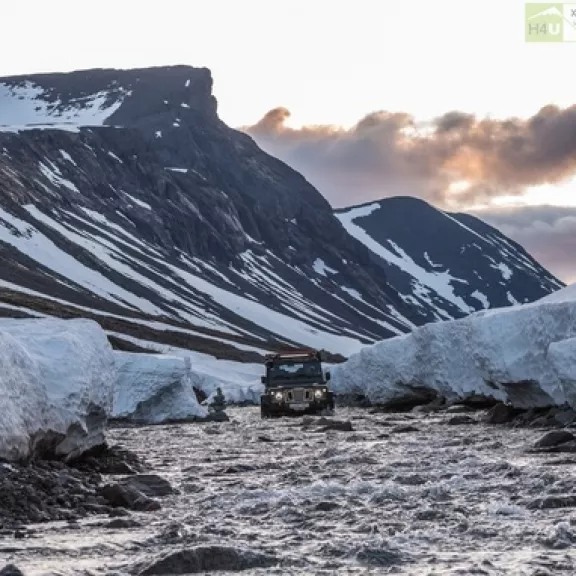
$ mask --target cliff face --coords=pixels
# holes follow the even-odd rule
[[[248,135],[231,129],[218,119],[210,71],[184,66],[132,70],[95,70],[0,79],[0,283],[21,293],[32,290],[51,299],[126,318],[142,317],[141,321],[177,323],[197,335],[208,330],[227,335],[234,342],[247,338],[255,351],[290,344],[308,345],[348,354],[365,344],[408,331],[411,326],[437,319],[437,304],[412,293],[410,283],[395,287],[379,255],[348,233],[323,197],[298,173],[261,150]],[[465,313],[446,304],[449,317]]]

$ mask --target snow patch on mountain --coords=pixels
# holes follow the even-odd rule
[[[321,275],[327,278],[327,273],[334,274],[338,272],[328,266],[322,259],[318,258],[313,262],[313,267],[316,273]]]
[[[24,81],[17,85],[0,82],[0,131],[17,131],[36,128],[54,128],[75,131],[82,126],[101,126],[122,105],[124,98],[130,94],[128,91],[114,90],[101,91],[94,94],[76,98],[65,103],[58,99],[52,101],[48,90],[30,81]]]
[[[63,177],[58,167],[52,163],[50,163],[52,167],[51,169],[42,162],[39,162],[39,168],[41,172],[50,182],[54,186],[58,188],[64,186],[70,190],[79,194],[80,192],[76,186],[71,182]]]
[[[152,207],[147,203],[125,192],[123,193],[133,202],[137,205],[144,208],[148,210],[152,210]]]
[[[465,313],[473,312],[474,308],[470,306],[461,298],[455,295],[451,281],[466,282],[461,279],[454,277],[446,272],[429,272],[415,263],[405,251],[391,240],[388,240],[392,250],[386,248],[377,242],[365,231],[361,227],[354,223],[355,219],[371,215],[376,210],[382,208],[378,202],[370,205],[351,209],[346,212],[340,212],[336,215],[349,234],[364,244],[375,254],[409,274],[415,279],[414,290],[420,290],[422,295],[426,298],[428,286],[448,301],[452,302]]]
[[[137,297],[121,287],[114,284],[102,274],[88,267],[60,248],[42,233],[28,223],[13,216],[0,208],[0,240],[15,247],[21,252],[47,268],[67,278],[72,278],[76,283],[101,296],[113,302],[136,308],[152,314],[160,314],[161,310],[145,300]],[[40,221],[57,226],[54,222],[32,206],[27,206],[28,211]],[[74,238],[75,234],[60,227],[64,234],[68,234]],[[91,245],[92,249],[97,250],[97,246]]]
[[[475,298],[482,303],[483,307],[486,309],[490,308],[490,303],[487,297],[482,293],[477,290],[476,290],[470,295]]]

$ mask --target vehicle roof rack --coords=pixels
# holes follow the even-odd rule
[[[271,360],[287,358],[300,358],[304,357],[309,358],[319,358],[319,351],[312,349],[293,349],[266,355],[266,360]]]

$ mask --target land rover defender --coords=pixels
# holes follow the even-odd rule
[[[292,351],[268,355],[265,360],[265,366],[266,374],[260,379],[265,386],[265,390],[261,397],[261,417],[266,418],[306,414],[319,414],[334,413],[334,401],[333,392],[329,390],[328,385],[330,378],[330,372],[323,373],[320,351],[311,350],[294,350]]]

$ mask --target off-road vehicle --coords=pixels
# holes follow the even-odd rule
[[[265,386],[265,390],[261,397],[261,418],[266,418],[306,414],[331,414],[334,410],[334,399],[333,392],[328,389],[329,372],[323,373],[320,351],[312,350],[297,350],[269,355],[265,359],[266,376],[262,376],[261,381]]]

